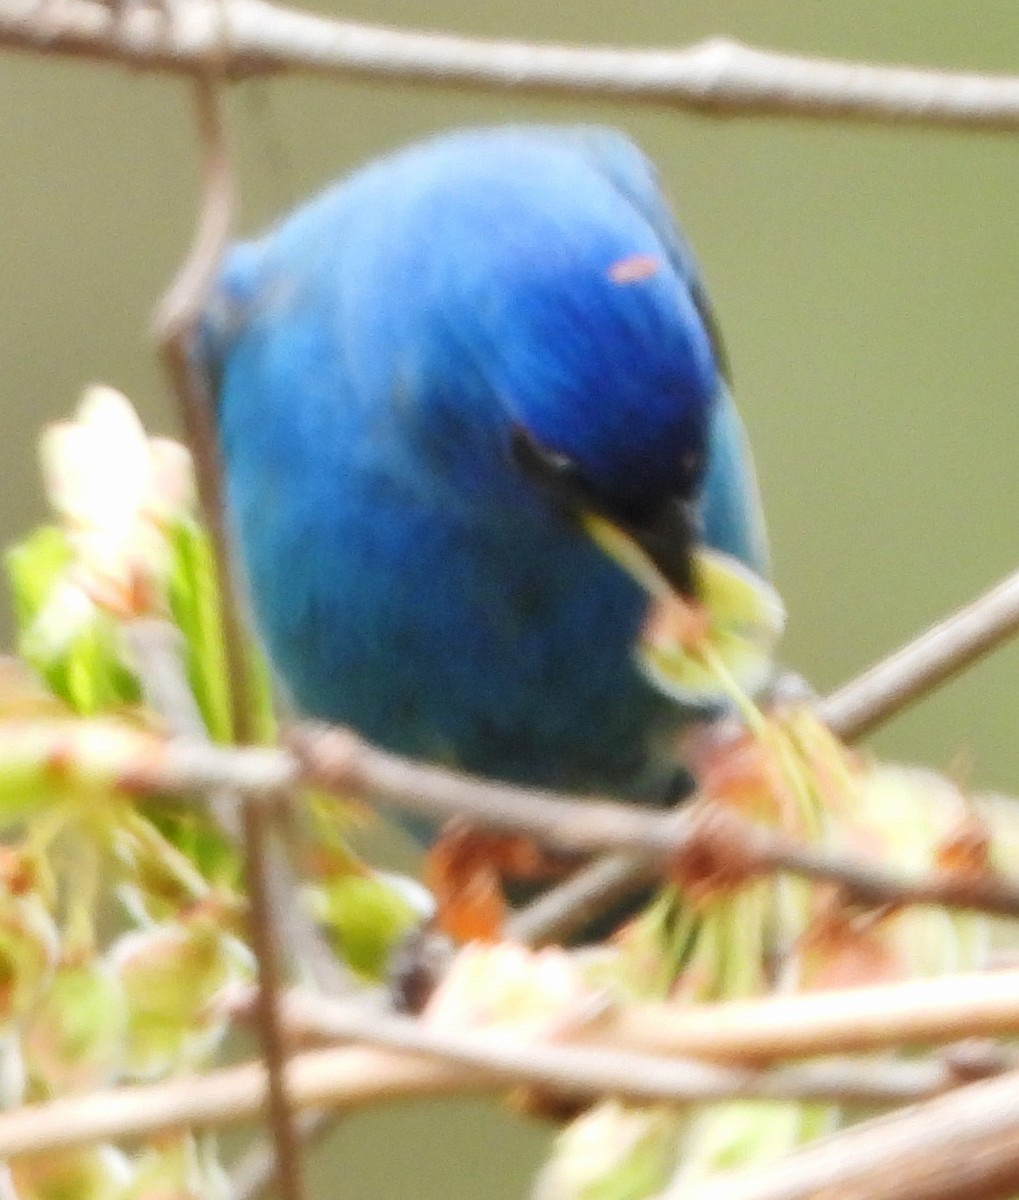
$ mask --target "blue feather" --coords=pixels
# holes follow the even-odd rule
[[[635,665],[634,652],[648,596],[514,460],[511,442],[519,428],[557,460],[567,460],[602,505],[636,522],[674,497],[696,508],[703,539],[762,571],[767,565],[754,476],[738,418],[721,377],[712,325],[692,255],[674,225],[648,160],[624,136],[609,130],[507,127],[446,134],[371,164],[302,207],[261,239],[232,250],[205,319],[200,349],[216,381],[229,510],[248,578],[253,611],[273,662],[300,710],[351,726],[397,751],[524,783],[655,796],[678,768],[668,748],[687,713],[651,688]]]

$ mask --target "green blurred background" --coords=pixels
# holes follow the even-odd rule
[[[765,119],[705,119],[653,108],[488,96],[321,80],[286,79],[236,89],[232,107],[246,230],[254,230],[301,196],[371,153],[452,124],[530,119],[597,120],[623,125],[656,157],[704,268],[727,338],[739,399],[755,445],[769,517],[778,582],[789,607],[786,659],[825,690],[1014,567],[1019,556],[1016,405],[1019,157],[1013,137]],[[0,541],[7,542],[41,515],[34,440],[42,422],[69,412],[85,382],[104,379],[129,392],[153,426],[166,428],[172,420],[147,336],[147,314],[188,243],[195,199],[194,150],[185,85],[93,64],[7,56],[0,76],[0,349],[2,428]],[[794,52],[965,69],[1016,70],[1019,6],[1012,0],[932,6],[919,0],[673,0],[488,0],[483,5],[454,0],[360,0],[345,16],[488,35],[644,45],[677,44],[720,34]],[[476,1104],[434,1105],[351,1118],[317,1161],[316,1198],[522,1196],[547,1131]],[[1019,792],[1018,649],[1007,649],[890,727],[875,742],[882,754],[951,770],[973,785]]]

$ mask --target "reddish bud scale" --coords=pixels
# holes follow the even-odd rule
[[[745,838],[735,829],[724,808],[705,803],[701,808],[695,836],[691,838],[675,853],[669,866],[668,877],[683,890],[684,899],[695,907],[704,906],[747,885],[760,873],[760,864],[748,851]]]
[[[987,823],[976,813],[970,810],[935,851],[935,863],[939,869],[977,879],[987,876],[990,872],[991,835]]]

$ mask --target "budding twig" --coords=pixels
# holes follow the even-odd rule
[[[816,713],[847,744],[866,736],[913,703],[920,700],[1014,636],[1019,630],[1019,573],[1014,573],[847,683],[817,704]],[[583,870],[565,884],[551,890],[513,918],[514,935],[535,944],[569,936],[620,897],[639,888],[646,878],[646,864],[634,857],[617,854]],[[865,868],[855,883],[859,899],[895,901],[892,895],[871,889],[876,881]]]
[[[345,797],[356,795],[383,800],[389,806],[438,819],[459,815],[484,828],[531,836],[554,849],[570,854],[587,854],[622,847],[642,869],[668,873],[679,856],[687,854],[723,859],[748,878],[778,870],[839,883],[848,897],[864,904],[937,904],[1004,915],[1019,915],[1019,886],[1008,878],[946,871],[915,878],[860,858],[808,845],[746,819],[722,804],[701,799],[669,812],[603,800],[583,799],[496,783],[418,763],[371,746],[346,729],[315,726],[293,732],[293,742],[300,746],[301,762],[283,749],[259,747],[226,748],[184,740],[163,742],[123,729],[124,739],[111,747],[112,762],[101,760],[102,744],[90,749],[89,772],[114,779],[129,793],[184,797],[224,787],[247,792],[252,804],[277,804],[283,788],[299,782]],[[69,774],[75,746],[64,723],[31,722],[31,751],[43,759],[60,754],[62,774]],[[7,754],[20,771],[25,769],[25,722],[14,722],[8,739],[0,722],[0,774]]]
[[[306,725],[293,731],[290,744],[299,752],[307,782],[341,795],[359,794],[384,800],[387,805],[432,818],[462,817],[475,824],[507,833],[530,835],[551,848],[565,853],[590,854],[605,850],[619,851],[667,873],[680,856],[694,851],[738,868],[748,877],[778,870],[839,883],[849,898],[868,905],[912,903],[935,904],[1019,916],[1019,886],[1003,878],[943,872],[912,880],[878,864],[802,843],[765,826],[752,823],[721,803],[700,799],[668,812],[605,800],[583,800],[538,790],[499,784],[417,763],[370,746],[348,730]]]

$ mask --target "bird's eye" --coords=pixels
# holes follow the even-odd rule
[[[540,445],[522,425],[514,425],[511,434],[511,456],[518,467],[553,499],[570,509],[589,508],[592,504],[591,490],[582,478],[576,464],[568,457]]]
[[[628,537],[648,556],[668,582],[682,595],[694,596],[695,588],[690,550],[697,533],[698,517],[691,504],[677,496],[670,496],[654,507],[638,512],[621,512],[618,506],[606,503],[583,478],[574,462],[566,456],[541,446],[523,426],[513,426],[511,438],[511,456],[522,471],[568,512],[579,518],[595,515],[602,517]],[[690,469],[698,469],[700,462],[693,462]]]

